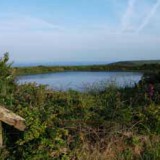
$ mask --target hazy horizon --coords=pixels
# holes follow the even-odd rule
[[[19,63],[46,63],[51,62],[55,63],[60,62],[87,62],[91,63],[98,62],[111,62],[133,60],[153,60],[160,59],[160,12],[160,0],[80,0],[82,1],[74,0],[53,0],[55,1],[47,0],[26,0],[22,1],[18,0],[6,0],[0,2],[0,58],[5,52],[9,52],[11,60],[18,64]]]
[[[49,62],[45,61],[47,62],[42,61],[34,62],[16,62],[12,61],[13,63],[12,67],[13,66],[17,67],[26,66],[37,66],[41,65],[48,66],[75,66],[90,65],[95,65],[108,64],[113,62],[101,61],[52,61],[54,62],[48,61]]]

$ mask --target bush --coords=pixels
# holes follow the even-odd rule
[[[8,54],[5,54],[3,58],[0,61],[0,104],[5,106],[25,119],[27,128],[26,128],[25,132],[21,132],[7,125],[3,124],[4,130],[5,144],[4,148],[0,150],[1,158],[3,160],[17,160],[21,159],[27,160],[54,159],[56,160],[61,159],[65,160],[70,159],[106,159],[106,157],[109,159],[136,159],[159,158],[160,129],[160,120],[159,118],[160,110],[159,106],[160,102],[156,98],[151,99],[148,95],[147,84],[142,85],[138,85],[134,87],[119,88],[113,85],[105,87],[101,90],[91,88],[88,92],[82,93],[71,90],[65,92],[49,90],[44,86],[33,83],[29,84],[17,85],[15,79],[14,70],[8,62]],[[159,92],[156,92],[155,97],[159,97]],[[155,147],[151,147],[155,144]]]

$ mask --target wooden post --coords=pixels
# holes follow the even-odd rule
[[[0,148],[2,148],[3,144],[3,136],[2,133],[3,135],[2,130],[2,122],[0,120]]]
[[[3,137],[2,126],[2,122],[14,127],[15,128],[21,131],[24,131],[26,127],[25,124],[25,119],[24,119],[21,117],[17,115],[11,111],[2,106],[0,106],[0,148],[4,147],[3,146]]]
[[[4,107],[0,106],[0,121],[5,123],[16,128],[17,129],[21,131],[24,131],[26,127],[25,124],[25,120],[21,117],[17,115],[11,111],[7,109]]]

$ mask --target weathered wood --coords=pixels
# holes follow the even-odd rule
[[[2,122],[0,120],[0,149],[3,145],[3,141],[2,128]]]
[[[12,126],[21,131],[24,131],[26,127],[25,124],[25,119],[24,119],[21,117],[17,115],[11,111],[7,109],[4,107],[0,106],[0,121],[1,121],[7,124]]]

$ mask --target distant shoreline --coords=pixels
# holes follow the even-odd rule
[[[37,66],[17,67],[13,67],[14,71],[15,71],[16,75],[26,75],[35,74],[52,73],[57,72],[76,71],[88,71],[92,72],[97,71],[120,71],[141,72],[147,72],[160,71],[160,60],[155,60],[157,61],[130,61],[118,62],[109,64],[97,65],[85,65],[67,66],[45,66],[41,65]]]

